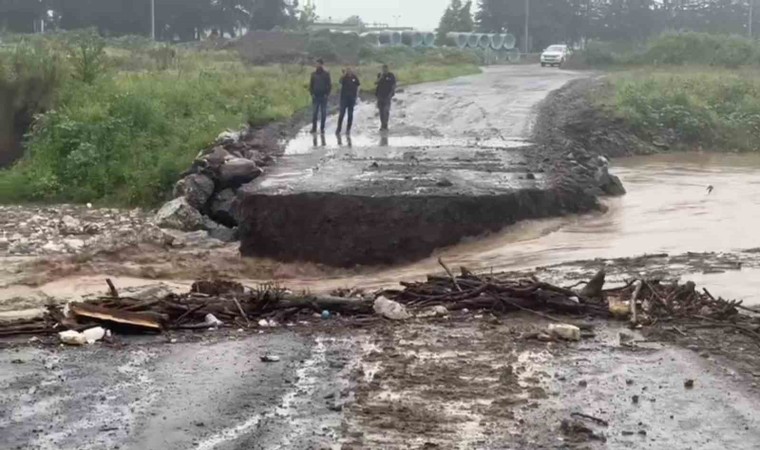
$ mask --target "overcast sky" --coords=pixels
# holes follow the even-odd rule
[[[436,28],[442,14],[451,0],[315,0],[315,4],[320,20],[326,20],[330,17],[334,20],[341,20],[354,15],[358,15],[366,22],[382,22],[392,26],[396,25],[414,27],[421,30],[432,30]]]

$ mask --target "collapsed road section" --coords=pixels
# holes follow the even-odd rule
[[[553,90],[581,76],[572,72],[538,72],[534,67],[505,67],[485,70],[483,74],[414,87],[396,95],[391,134],[378,133],[375,109],[372,104],[360,105],[354,137],[298,135],[290,144],[272,172],[243,187],[239,193],[241,250],[244,256],[267,256],[286,261],[303,260],[338,266],[387,264],[426,257],[435,249],[459,242],[462,238],[496,231],[519,220],[590,211],[599,206],[594,195],[582,186],[567,186],[556,161],[565,157],[561,150],[542,149],[528,142],[533,114],[538,104]],[[606,174],[606,162],[587,155],[582,171]]]

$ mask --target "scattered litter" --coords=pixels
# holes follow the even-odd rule
[[[107,330],[101,327],[96,327],[85,330],[81,333],[85,338],[86,342],[90,344],[94,343],[102,339],[107,336],[110,336],[110,331]]]
[[[378,314],[392,320],[404,320],[410,318],[410,315],[404,306],[397,302],[388,299],[380,295],[374,302],[374,311]]]
[[[331,316],[330,311],[326,310],[323,310],[321,314],[321,318],[327,320],[325,319],[329,319]]]
[[[425,309],[416,315],[417,318],[440,317],[449,315],[449,312],[445,306],[441,305],[437,305]]]
[[[217,328],[223,325],[223,324],[224,323],[212,314],[210,313],[205,316],[205,324],[211,327]]]
[[[692,389],[694,386],[695,381],[692,379],[687,379],[684,383],[684,387],[687,389]]]
[[[549,334],[558,338],[571,341],[578,341],[581,339],[581,335],[580,328],[576,326],[567,324],[550,324],[548,328]]]
[[[278,362],[282,359],[278,356],[272,355],[265,355],[260,358],[262,362],[266,362],[269,363],[274,362]]]
[[[639,395],[633,395],[632,397],[632,401],[634,404],[638,404],[639,402]]]
[[[68,345],[75,345],[79,346],[87,344],[87,340],[83,333],[72,330],[68,330],[59,333],[59,337],[61,342]]]

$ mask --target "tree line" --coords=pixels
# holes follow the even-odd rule
[[[276,27],[291,28],[297,27],[304,14],[314,14],[307,8],[299,8],[298,0],[154,0],[157,38],[165,40],[177,39],[184,40],[198,39],[201,31],[215,30],[233,36],[246,29],[260,29],[269,30]],[[61,29],[66,30],[95,27],[104,35],[122,35],[133,34],[151,35],[151,0],[0,0],[0,29],[16,32],[38,32],[43,21],[46,29]]]
[[[750,0],[528,0],[529,12],[530,47],[534,50],[541,49],[553,43],[581,43],[590,39],[610,41],[633,42],[640,41],[669,30],[685,30],[717,33],[746,35],[749,31]],[[470,1],[453,0],[441,20],[438,32],[440,37],[451,31],[510,32],[520,39],[523,38],[526,15],[526,0],[478,0],[474,13],[474,21],[459,20],[454,21],[450,18],[468,14],[473,6]],[[757,22],[753,17],[753,24],[756,31],[760,31]],[[759,10],[752,16],[760,15]]]

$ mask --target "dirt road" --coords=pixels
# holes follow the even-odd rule
[[[695,340],[688,349],[653,343],[620,325],[594,322],[594,336],[577,343],[547,343],[522,338],[526,333],[545,329],[548,323],[535,317],[518,315],[500,318],[472,312],[400,323],[374,322],[362,326],[339,319],[312,319],[311,324],[281,324],[277,327],[152,337],[117,336],[116,342],[74,349],[42,344],[4,343],[0,356],[0,434],[5,449],[152,449],[429,448],[726,448],[751,449],[760,438],[760,400],[751,370],[736,371],[717,343]],[[60,256],[6,256],[0,283],[5,307],[14,302],[14,293],[39,300],[23,305],[30,308],[64,294],[75,297],[104,290],[103,277],[114,276],[120,286],[145,284],[164,279],[181,288],[189,279],[226,273],[237,278],[262,280],[279,275],[294,279],[334,274],[333,287],[349,272],[258,259],[242,260],[230,246],[199,249],[204,240],[189,240],[185,247],[140,246],[92,255]],[[487,70],[484,75],[411,88],[402,95],[396,130],[389,136],[388,149],[402,159],[405,152],[430,152],[425,146],[440,139],[466,146],[484,138],[513,142],[529,137],[530,110],[552,89],[579,75],[527,66]],[[585,421],[596,439],[582,433],[563,433],[561,422],[579,412],[606,420],[608,427]],[[313,150],[318,164],[335,164],[346,156],[334,136],[325,136],[331,143]],[[357,155],[379,146],[370,138],[372,122],[365,116],[353,141]],[[30,230],[59,213],[37,210],[27,215]],[[457,128],[440,125],[456,114],[470,125]],[[280,362],[261,362],[264,355],[280,356]],[[7,222],[7,234],[24,231]],[[359,115],[373,115],[370,108],[361,108]],[[45,255],[44,241],[33,246]],[[683,386],[687,379],[695,380],[693,389]],[[292,143],[295,155],[304,141]],[[32,230],[37,241],[47,234]]]

